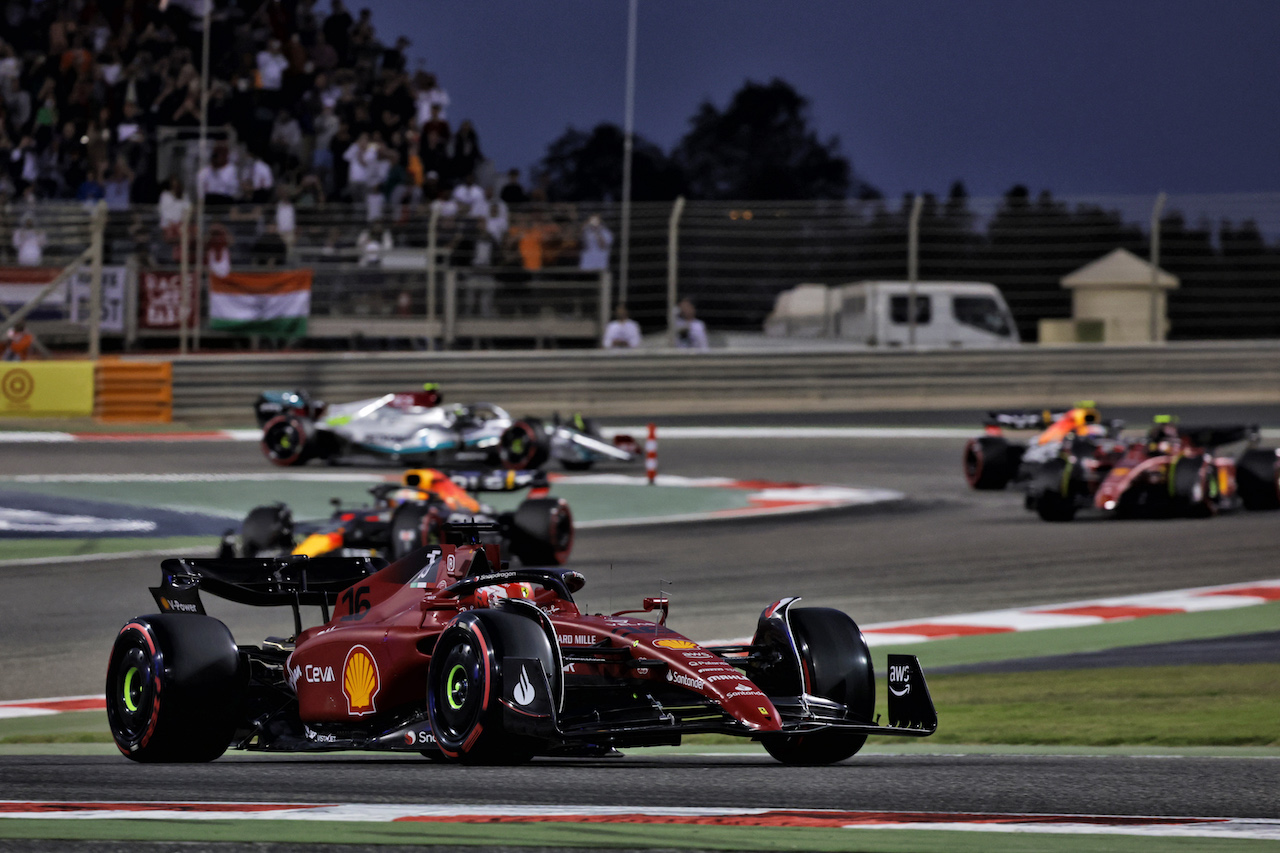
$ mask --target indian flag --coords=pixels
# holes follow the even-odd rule
[[[302,269],[275,273],[233,273],[225,277],[211,276],[209,298],[210,329],[248,334],[260,334],[284,337],[301,337],[306,335],[312,287],[312,269]]]

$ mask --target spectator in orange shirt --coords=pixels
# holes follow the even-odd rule
[[[0,361],[27,361],[29,351],[34,342],[33,336],[25,330],[25,324],[19,322],[7,332],[3,352],[0,356]]]

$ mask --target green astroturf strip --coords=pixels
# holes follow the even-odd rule
[[[1246,840],[1148,837],[1092,834],[1070,835],[905,830],[544,823],[500,824],[401,823],[358,823],[323,821],[221,820],[39,820],[0,818],[0,838],[126,841],[266,842],[308,844],[406,844],[518,846],[687,850],[816,851],[861,851],[865,853],[1118,853],[1250,853],[1277,850],[1276,842]]]
[[[192,548],[208,547],[210,557],[216,553],[217,537],[207,536],[174,536],[170,537],[119,537],[54,539],[50,538],[28,538],[0,539],[0,560],[21,559],[33,559],[49,557],[68,557],[138,551],[163,551]]]
[[[76,711],[56,714],[6,718],[0,718],[0,744],[23,744],[112,743],[105,710],[88,711]]]
[[[1118,647],[1228,636],[1275,630],[1280,627],[1280,601],[1266,604],[1223,610],[1149,617],[1074,628],[1060,628],[959,638],[901,645],[879,646],[872,649],[872,657],[881,669],[886,653],[907,653],[919,656],[927,678],[932,667],[1104,650]]]
[[[1006,674],[943,675],[929,681],[940,724],[934,742],[1105,746],[1150,744],[1164,746],[1205,745],[1280,746],[1280,663],[1178,666],[1077,670]]]
[[[235,480],[206,482],[88,483],[2,483],[3,489],[56,497],[70,497],[128,505],[192,511],[227,516],[231,528],[255,506],[282,501],[291,507],[295,520],[327,519],[333,511],[330,498],[340,498],[345,506],[360,507],[370,504],[369,487],[386,479],[372,472],[367,483],[277,480]],[[747,491],[717,488],[562,483],[552,484],[551,493],[568,501],[579,522],[682,514],[748,507]],[[513,510],[528,496],[523,492],[482,494],[479,499],[500,511]]]

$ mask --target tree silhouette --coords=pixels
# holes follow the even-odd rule
[[[541,162],[541,168],[548,182],[548,197],[554,201],[615,201],[621,198],[624,133],[614,124],[601,123],[588,133],[571,127],[549,146]],[[636,135],[633,148],[632,197],[636,201],[671,200],[684,191],[684,181],[681,172],[658,146]]]
[[[875,191],[853,178],[849,161],[839,154],[838,138],[820,141],[809,125],[808,101],[786,82],[776,78],[766,85],[748,81],[733,97],[724,111],[705,101],[690,120],[690,129],[672,154],[687,175],[690,198],[714,200],[747,199],[754,200],[828,199],[849,197],[851,188],[861,197]]]

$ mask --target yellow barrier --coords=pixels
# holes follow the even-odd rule
[[[0,416],[88,416],[94,411],[94,361],[27,361],[23,362],[0,362]]]

